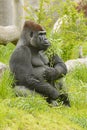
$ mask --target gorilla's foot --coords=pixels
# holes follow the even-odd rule
[[[58,102],[55,100],[54,100],[47,98],[46,100],[50,105],[55,107],[58,106]]]
[[[70,102],[68,96],[68,94],[62,94],[59,96],[59,100],[62,101],[65,106],[71,107]]]
[[[59,106],[58,105],[58,102],[55,100],[51,100],[51,105],[55,107]]]

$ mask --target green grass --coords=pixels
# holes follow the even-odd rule
[[[25,98],[26,97],[15,97],[14,92],[11,86],[11,85],[13,81],[13,77],[10,77],[8,80],[9,75],[9,71],[6,71],[4,74],[0,83],[0,126],[0,130],[24,130],[37,130],[35,129],[41,130],[45,130],[43,129],[50,130],[58,130],[56,129],[63,130],[86,130],[87,128],[87,96],[86,98],[87,92],[87,83],[82,82],[75,77],[72,78],[72,74],[73,76],[75,72],[69,73],[66,77],[67,87],[69,92],[69,96],[71,103],[71,108],[70,108],[60,105],[57,107],[52,107],[48,105],[44,98],[43,98],[39,95],[31,95]],[[3,84],[3,88],[2,90],[2,86]],[[7,81],[7,85],[6,83]]]
[[[11,43],[8,43],[7,46],[1,45],[0,46],[0,62],[2,62],[6,64],[8,64],[9,59],[11,54],[15,47],[16,46]]]
[[[53,107],[48,104],[45,100],[44,98],[37,94],[30,95],[27,97],[16,97],[14,92],[12,88],[12,84],[14,80],[13,76],[9,73],[9,70],[5,71],[0,81],[0,130],[87,130],[87,83],[86,79],[87,75],[87,69],[85,66],[81,66],[77,68],[72,72],[67,74],[66,78],[65,78],[71,104],[71,108],[63,106],[61,104],[57,107]],[[0,52],[0,61],[2,61],[7,64],[8,64],[9,57],[14,48],[15,47],[11,44],[10,44],[6,47],[8,48],[4,47],[3,48]],[[4,52],[3,54],[2,52],[6,51],[7,49],[7,52],[5,52],[5,59],[3,59]]]
[[[87,43],[83,44],[83,55],[86,56],[87,56]]]
[[[12,83],[14,82],[14,78],[13,77],[10,73],[9,70],[6,70],[3,74],[2,78],[0,80],[0,98],[4,98],[2,99],[13,97],[13,94],[15,96],[14,92],[12,88]]]
[[[15,107],[14,108],[10,108],[6,105],[2,103],[0,105],[3,108],[0,108],[0,116],[1,114],[0,120],[0,124],[1,122],[0,129],[2,130],[4,129],[9,130],[7,129],[16,130],[37,130],[35,129],[41,130],[45,130],[43,129],[50,130],[48,129],[53,130],[53,129],[56,130],[83,130],[79,125],[73,122],[60,113],[58,109],[57,110],[54,108],[50,108],[49,110],[45,111],[35,111],[34,109],[32,113],[30,112],[25,111],[21,109],[20,110]]]

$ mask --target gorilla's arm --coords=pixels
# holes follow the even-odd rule
[[[16,47],[16,48],[13,53],[10,59],[10,62],[9,63],[11,72],[14,74],[16,81],[20,84],[21,84],[26,81],[26,77],[29,73],[30,76],[32,73],[32,67],[30,59],[31,59],[31,55],[30,51],[27,46],[19,46],[21,47]]]
[[[64,76],[65,74],[66,76],[67,70],[65,63],[61,60],[63,59],[59,59],[61,58],[57,55],[55,55],[55,57],[54,55],[52,59],[53,63],[52,61],[53,67],[51,67],[47,68],[45,72],[45,76],[48,81],[51,80],[56,80]]]
[[[62,60],[58,55],[55,55],[53,58],[53,63],[54,61],[53,65],[56,71],[57,77],[60,78],[64,76],[64,74],[65,76],[67,72],[67,68],[65,64]]]

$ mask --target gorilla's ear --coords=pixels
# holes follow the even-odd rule
[[[30,32],[30,37],[33,37],[33,31]]]

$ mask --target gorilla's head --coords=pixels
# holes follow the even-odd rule
[[[43,26],[39,26],[41,25],[35,23],[31,21],[26,21],[23,28],[22,38],[23,36],[26,40],[26,44],[29,46],[31,46],[39,50],[46,50],[50,45],[50,43],[46,37],[46,31],[41,27]]]

